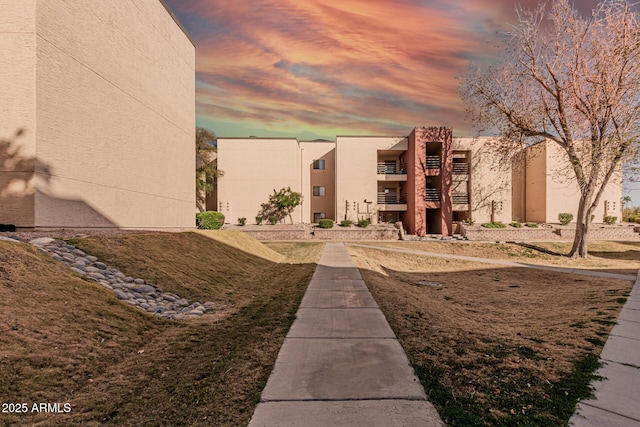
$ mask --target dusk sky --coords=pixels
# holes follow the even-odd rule
[[[467,119],[464,106],[457,93],[458,77],[464,75],[470,62],[490,62],[494,59],[496,36],[515,22],[514,0],[237,0],[166,0],[196,44],[196,104],[197,124],[225,137],[270,136],[295,137],[301,140],[321,138],[334,140],[336,135],[407,135],[414,126],[430,125],[454,127],[454,136],[471,136],[476,132]],[[596,0],[576,0],[575,4],[582,13],[589,13],[596,4]],[[538,0],[518,0],[523,7],[533,7]],[[640,193],[635,183],[632,195],[640,204]]]

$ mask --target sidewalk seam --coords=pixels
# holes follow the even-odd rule
[[[640,419],[638,419],[613,411],[588,403],[584,403],[586,402],[582,401],[578,403],[593,408],[599,410],[622,417],[633,421],[640,422]]]

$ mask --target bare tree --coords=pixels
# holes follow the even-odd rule
[[[533,10],[517,9],[518,22],[504,40],[504,50],[498,63],[482,68],[474,67],[464,79],[460,91],[475,122],[485,131],[491,129],[499,131],[497,146],[507,159],[512,157],[533,139],[548,139],[558,144],[566,155],[567,163],[580,191],[575,238],[569,256],[586,258],[590,218],[612,176],[619,171],[624,160],[637,158],[639,149],[640,89],[640,28],[638,16],[624,0],[605,0],[600,2],[589,17],[581,17],[568,0],[555,0],[549,8],[543,3]]]

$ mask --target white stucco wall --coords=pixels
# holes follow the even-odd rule
[[[19,128],[24,132],[14,140],[22,156],[36,160],[33,184],[16,203],[20,204],[19,212],[3,209],[0,220],[22,227],[49,228],[73,227],[167,228],[171,229],[192,228],[195,224],[194,212],[195,79],[195,49],[188,37],[159,0],[115,0],[105,1],[43,0],[17,1],[1,0],[2,20],[0,27],[0,87],[3,99],[0,114],[0,140],[10,139]],[[7,171],[0,170],[0,194],[7,192]],[[19,173],[14,167],[11,171],[14,177]]]
[[[2,16],[0,20],[0,223],[9,223],[19,226],[30,226],[34,219],[34,198],[33,175],[35,150],[36,127],[35,120],[35,64],[36,58],[35,13],[36,1],[32,0],[19,1],[11,0],[0,0],[0,12]]]
[[[336,221],[347,219],[355,221],[366,216],[367,205],[364,201],[372,202],[369,206],[370,217],[376,224],[378,208],[377,204],[378,182],[379,178],[377,172],[378,150],[395,150],[399,154],[407,149],[407,137],[397,137],[375,136],[368,137],[351,136],[338,136],[336,140]],[[349,211],[346,213],[346,204],[349,200]]]
[[[489,138],[454,138],[452,146],[453,151],[470,151],[471,158],[469,179],[470,185],[471,217],[479,224],[491,221],[492,202],[494,202],[494,220],[507,223],[512,221],[512,202],[511,169],[510,165],[500,161],[491,146]]]
[[[546,222],[558,223],[558,215],[564,212],[574,214],[574,222],[577,215],[580,195],[574,172],[569,163],[566,153],[553,141],[545,141],[539,144],[545,152],[547,181],[546,186],[547,201],[546,208]],[[605,215],[615,216],[621,221],[621,199],[622,195],[621,180],[621,172],[614,175],[604,191],[600,201],[593,213],[594,217],[593,223],[602,223]]]
[[[37,157],[50,168],[51,174],[37,173],[36,227],[78,226],[108,226],[139,228],[188,228],[194,226],[195,54],[194,46],[158,0],[133,1],[123,0],[78,2],[71,0],[44,0],[37,3],[36,117],[38,126]]]
[[[225,216],[225,222],[235,224],[240,217],[246,217],[248,224],[253,224],[262,204],[267,202],[270,194],[283,188],[290,187],[293,191],[301,192],[301,175],[300,148],[297,140],[289,138],[280,139],[274,138],[218,138],[218,169],[224,171],[223,176],[218,179],[218,208]],[[292,218],[295,223],[302,222],[302,210],[299,206],[292,214]]]

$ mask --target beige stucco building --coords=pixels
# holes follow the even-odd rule
[[[571,213],[576,217],[580,194],[575,178],[573,170],[569,167],[566,155],[557,144],[548,140],[529,146],[518,160],[513,169],[513,216],[521,221],[542,222],[558,222],[558,214],[563,213]],[[602,223],[605,216],[616,216],[619,221],[622,217],[621,199],[622,195],[622,175],[619,170],[611,179],[603,193],[600,202],[593,213],[595,223]]]
[[[20,228],[92,228],[101,227],[175,229],[194,227],[195,46],[162,0],[77,1],[73,0],[0,0],[2,19],[0,23],[0,94],[0,223],[13,224]]]
[[[408,136],[337,136],[335,141],[299,141],[295,139],[235,138],[218,138],[219,167],[226,174],[218,180],[219,209],[225,214],[227,223],[235,223],[239,217],[246,217],[250,224],[272,191],[288,187],[303,194],[303,204],[293,212],[294,222],[313,223],[324,217],[335,221],[369,219],[372,223],[401,221],[410,234],[453,234],[457,222],[473,219],[477,223],[496,221],[507,223],[512,221],[557,222],[560,211],[576,214],[579,194],[564,160],[554,144],[545,142],[528,147],[519,161],[513,164],[501,161],[486,138],[453,138],[451,128],[414,128]],[[619,174],[607,188],[594,220],[601,223],[605,214],[620,217],[621,180]]]

